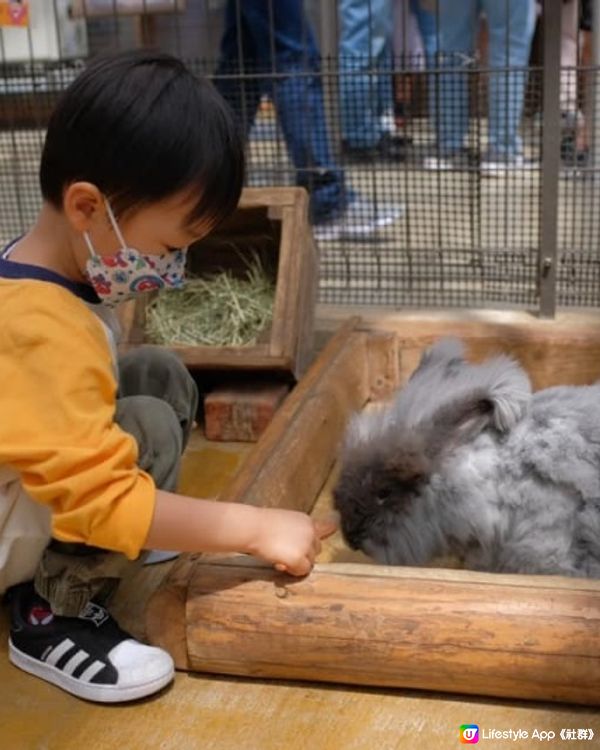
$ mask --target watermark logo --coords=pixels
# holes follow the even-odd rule
[[[460,726],[459,731],[460,742],[464,744],[477,744],[479,741],[479,726],[474,724],[466,724]]]

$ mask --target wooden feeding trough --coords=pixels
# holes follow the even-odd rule
[[[316,249],[308,221],[308,195],[302,188],[249,188],[244,190],[237,210],[210,236],[191,247],[188,256],[188,273],[197,276],[209,276],[224,270],[236,276],[245,275],[250,258],[257,257],[276,287],[271,326],[262,332],[255,344],[244,346],[185,346],[175,342],[169,346],[190,369],[220,371],[268,371],[299,378],[308,365],[313,345],[314,310],[318,270]],[[146,314],[151,295],[142,296],[121,306],[120,317],[123,330],[123,349],[150,343],[146,331]]]
[[[222,674],[424,689],[484,695],[600,705],[600,581],[544,576],[487,574],[439,568],[396,568],[367,564],[319,563],[309,577],[298,580],[244,556],[223,557],[184,555],[148,603],[145,628],[150,641],[170,650],[178,668]],[[563,383],[590,383],[600,378],[600,329],[587,326],[565,329],[539,320],[526,327],[480,323],[456,324],[412,319],[403,330],[374,330],[354,320],[343,325],[283,405],[220,499],[310,511],[334,464],[337,448],[350,413],[386,396],[410,375],[424,348],[441,335],[451,332],[462,337],[474,361],[503,350],[519,357],[537,389]]]

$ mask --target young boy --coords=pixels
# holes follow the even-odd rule
[[[116,361],[110,307],[140,291],[181,285],[187,246],[204,236],[237,205],[243,178],[243,147],[229,110],[210,85],[194,77],[179,60],[160,53],[135,52],[95,60],[64,93],[49,123],[40,169],[43,205],[34,227],[4,250],[0,259],[0,379],[2,383],[0,431],[0,590],[11,603],[10,659],[15,665],[80,697],[109,703],[147,696],[171,682],[174,666],[167,652],[137,642],[118,627],[104,606],[127,568],[147,549],[214,552],[235,551],[253,554],[295,575],[308,574],[321,545],[314,521],[303,513],[200,500],[175,494],[178,465],[196,410],[198,397],[193,380],[174,356],[145,348]]]

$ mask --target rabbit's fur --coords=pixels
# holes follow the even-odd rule
[[[425,353],[417,369],[390,406],[355,416],[348,427],[342,452],[342,469],[334,494],[345,540],[382,563],[396,565],[421,565],[440,555],[458,555],[467,567],[476,570],[600,577],[600,386],[560,386],[532,393],[527,375],[513,359],[502,355],[475,366],[464,361],[462,344],[456,339],[443,339]]]

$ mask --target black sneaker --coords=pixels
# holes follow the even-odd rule
[[[54,616],[48,604],[36,594],[30,582],[13,588],[7,593],[11,609],[11,622],[9,644],[9,658],[14,665],[83,699],[107,703],[128,701],[151,695],[168,684],[174,677],[174,666],[170,655],[161,649],[141,644],[120,628],[103,606],[90,602],[82,615],[78,618]]]
[[[394,137],[386,132],[374,146],[365,147],[354,147],[345,142],[342,143],[342,153],[345,163],[361,165],[366,164],[371,164],[375,161],[404,161],[406,158],[406,147],[410,140],[401,136]]]

